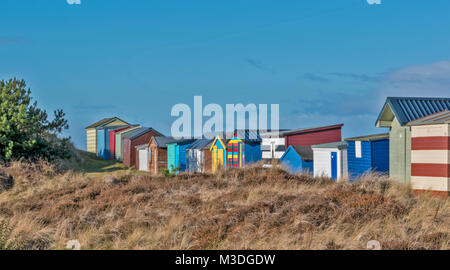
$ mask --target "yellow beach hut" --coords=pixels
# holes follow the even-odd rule
[[[211,146],[210,149],[212,155],[211,160],[212,158],[212,172],[216,172],[221,168],[225,169],[226,167],[226,145],[223,141],[219,136],[216,136],[216,137]]]

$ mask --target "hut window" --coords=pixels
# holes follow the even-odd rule
[[[361,141],[355,141],[355,154],[356,158],[362,158],[362,152]]]
[[[148,149],[148,153],[149,163],[151,160],[151,156],[152,158],[151,153],[151,149]]]

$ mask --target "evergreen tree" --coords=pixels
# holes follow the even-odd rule
[[[0,159],[7,161],[23,158],[30,160],[35,160],[41,158],[49,160],[68,157],[69,151],[67,146],[69,142],[69,138],[59,139],[58,137],[64,129],[68,129],[68,123],[62,110],[56,110],[52,121],[48,120],[48,116],[45,110],[38,109],[37,102],[32,102],[31,93],[30,89],[26,89],[26,84],[24,80],[11,79],[8,81],[0,81]]]

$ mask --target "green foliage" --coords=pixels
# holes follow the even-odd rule
[[[169,169],[165,168],[161,170],[161,174],[166,178],[172,178],[176,175],[173,173],[171,173]]]
[[[11,238],[12,233],[12,229],[8,227],[6,223],[1,221],[0,226],[0,250],[17,250],[22,248],[22,245],[15,239]]]
[[[59,139],[58,136],[64,129],[68,129],[68,124],[66,119],[64,119],[65,113],[61,110],[54,111],[54,119],[50,121],[46,112],[37,107],[37,102],[32,102],[31,93],[30,89],[26,89],[26,84],[24,80],[11,79],[8,81],[0,81],[0,160],[10,161],[16,159],[24,159],[33,160],[41,158],[49,160],[68,157],[70,153],[68,146],[69,142],[69,138]]]

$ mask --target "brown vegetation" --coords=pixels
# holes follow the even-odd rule
[[[267,170],[257,167],[244,170],[233,170],[213,175],[181,175],[173,178],[151,177],[130,171],[124,175],[112,172],[108,177],[91,179],[88,174],[56,170],[53,166],[43,163],[32,165],[14,163],[7,167],[0,167],[0,215],[0,222],[11,227],[10,241],[19,242],[24,249],[63,249],[68,240],[78,239],[84,249],[365,249],[369,240],[379,240],[384,249],[450,249],[450,201],[426,195],[415,196],[408,187],[393,183],[381,176],[367,175],[359,184],[335,183],[328,179],[299,175],[293,176],[280,169]]]

